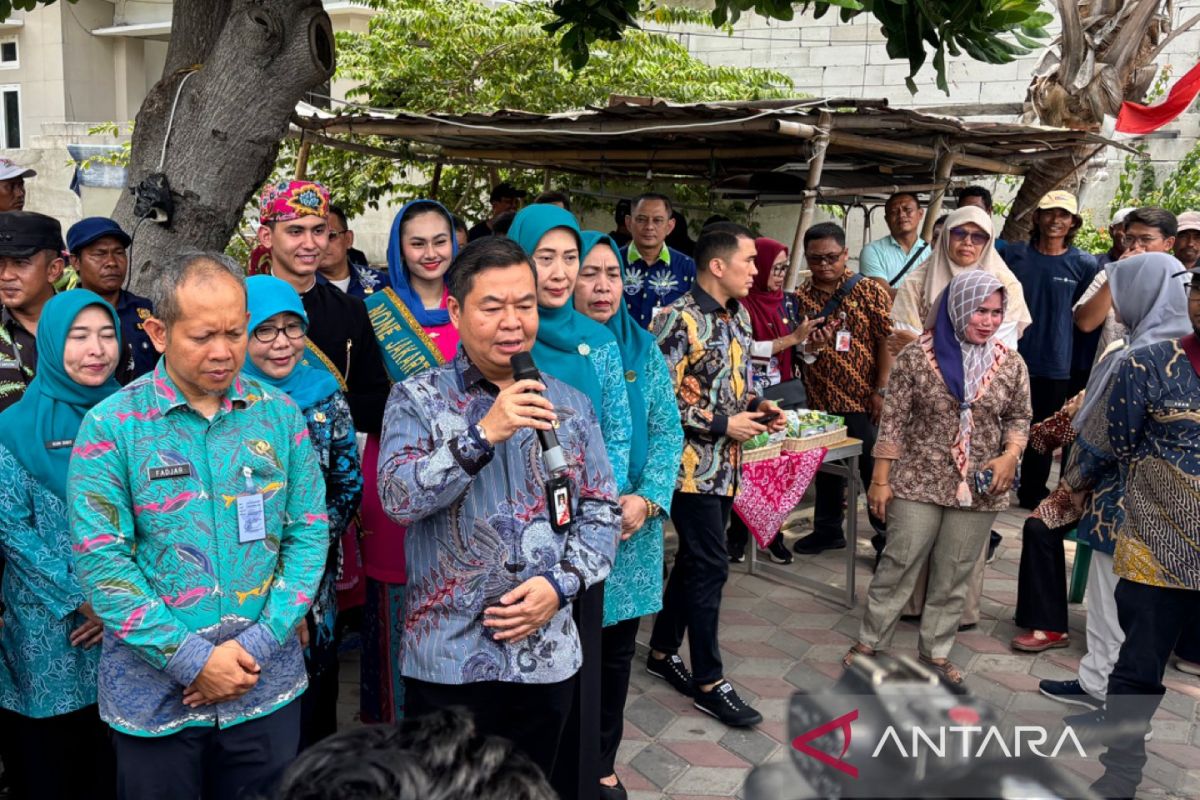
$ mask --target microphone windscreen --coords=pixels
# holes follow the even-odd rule
[[[541,380],[541,375],[535,364],[531,354],[527,351],[523,351],[515,354],[511,358],[511,365],[515,380]]]

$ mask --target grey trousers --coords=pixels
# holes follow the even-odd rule
[[[962,615],[971,575],[986,544],[996,513],[972,511],[904,500],[896,498],[888,508],[888,541],[878,568],[870,584],[866,611],[860,629],[859,642],[873,649],[885,650],[889,647],[902,611],[912,595],[923,567],[928,563],[929,575],[918,645],[919,653],[926,658],[939,659],[949,656]]]
[[[986,547],[981,551],[968,581],[968,589],[964,604],[963,614],[959,625],[979,624],[981,617],[980,606],[984,583],[986,564]],[[929,563],[927,562],[922,568],[916,582],[913,595],[901,613],[905,616],[919,616],[923,613],[929,569]]]

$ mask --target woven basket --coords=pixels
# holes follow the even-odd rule
[[[832,445],[844,441],[847,437],[847,428],[843,426],[823,434],[802,438],[786,438],[781,449],[786,452],[801,452]]]
[[[743,449],[742,458],[742,463],[754,463],[779,457],[783,446],[781,442],[772,443],[760,448],[750,449],[749,450]]]

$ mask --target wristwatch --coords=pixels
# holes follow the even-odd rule
[[[492,444],[482,423],[477,423],[474,427],[475,431],[478,436],[486,445],[490,446]]]

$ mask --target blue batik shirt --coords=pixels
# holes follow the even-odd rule
[[[154,370],[98,404],[85,417],[74,444],[68,482],[69,514],[76,571],[105,629],[98,690],[101,718],[116,730],[133,735],[160,737],[190,726],[229,726],[268,714],[297,698],[307,686],[303,656],[295,628],[308,610],[325,567],[329,544],[325,484],[303,417],[289,396],[244,376],[237,377],[210,420],[192,408],[161,362]],[[238,699],[193,709],[183,704],[184,689],[195,681],[216,645],[235,638],[262,668],[256,686]],[[237,500],[244,492],[263,496],[266,537],[258,541],[239,543]]]
[[[557,683],[574,675],[582,663],[581,645],[568,603],[609,574],[620,533],[621,521],[616,484],[596,415],[586,395],[545,374],[546,397],[554,404],[558,418],[557,436],[569,466],[575,521],[565,534],[553,532],[548,518],[540,444],[534,430],[522,429],[511,438],[492,447],[475,427],[491,408],[498,390],[461,351],[453,361],[415,376],[393,387],[385,415],[379,463],[379,490],[385,511],[399,524],[406,525],[407,613],[403,621],[401,670],[404,676],[429,682],[454,685],[490,681],[536,684]],[[560,594],[560,610],[546,625],[519,643],[495,643],[482,623],[483,610],[523,582],[538,575],[546,578]]]
[[[626,252],[628,266],[624,284],[624,296],[628,310],[638,324],[647,329],[656,311],[666,307],[688,292],[694,284],[696,275],[696,264],[692,258],[664,244],[658,256],[649,262],[638,251],[635,243],[630,242]]]

